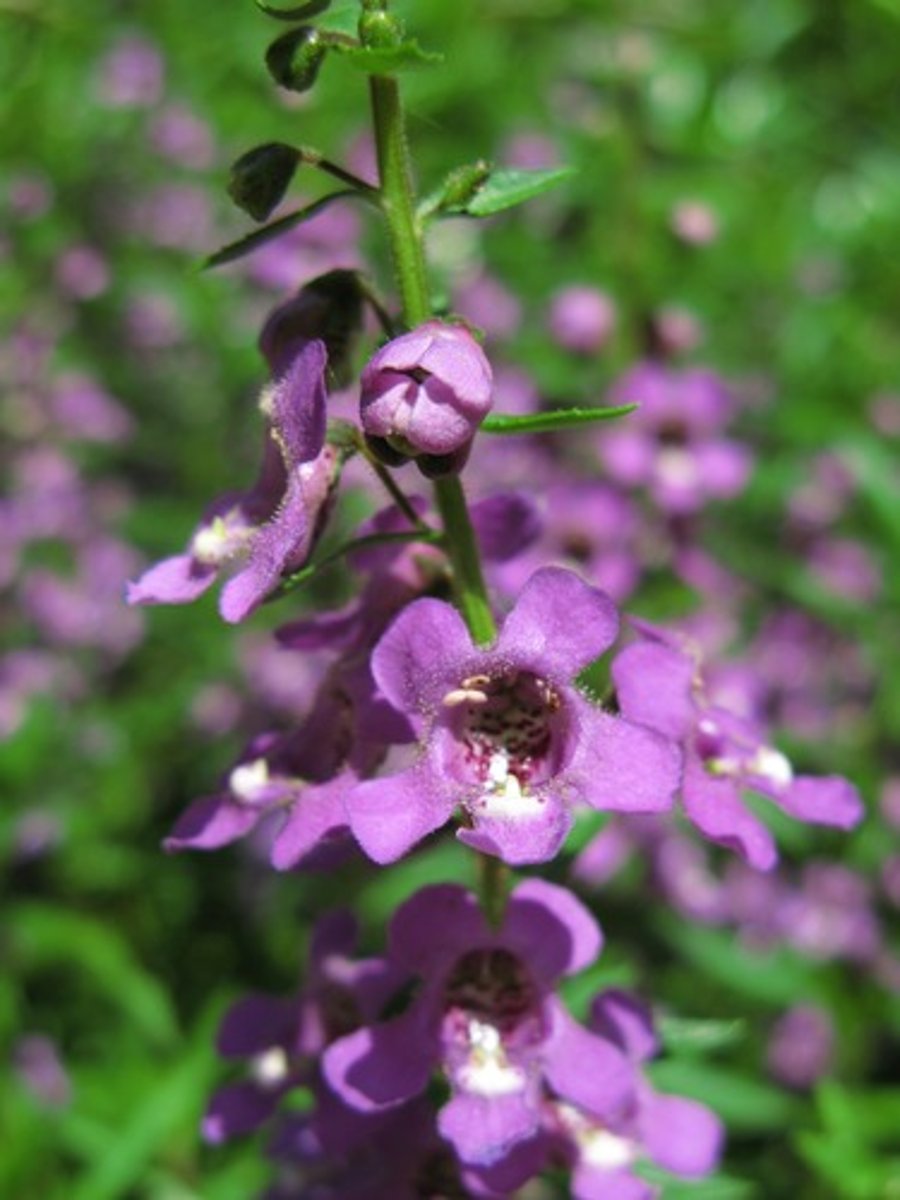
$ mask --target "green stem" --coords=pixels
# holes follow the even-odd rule
[[[370,89],[383,209],[387,223],[395,272],[402,300],[404,320],[411,327],[421,324],[432,316],[421,231],[415,211],[411,166],[404,116],[397,79],[390,76],[370,76]]]
[[[435,480],[435,493],[445,534],[445,547],[450,558],[453,572],[455,598],[475,643],[481,645],[492,643],[497,632],[485,587],[479,553],[462,486],[457,475]]]
[[[387,224],[394,268],[402,302],[404,323],[411,328],[428,320],[432,313],[421,225],[418,219],[404,115],[398,83],[395,77],[370,75],[370,91],[381,191],[381,204]],[[475,643],[482,646],[494,640],[496,629],[484,581],[479,553],[462,486],[457,476],[436,480],[435,493],[444,531],[444,545],[452,566],[456,601]],[[483,906],[491,921],[498,924],[502,918],[506,895],[506,867],[492,856],[481,856],[480,888]],[[378,8],[387,7],[379,0]]]

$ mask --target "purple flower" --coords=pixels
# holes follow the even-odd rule
[[[722,436],[721,431],[732,415],[732,400],[720,379],[711,372],[694,368],[679,372],[657,363],[644,361],[625,375],[615,386],[610,398],[613,403],[638,403],[641,409],[619,427],[604,432],[597,444],[602,461],[614,480],[622,485],[647,487],[657,504],[668,513],[678,516],[694,513],[710,500],[734,496],[744,488],[751,466],[751,454],[742,444]]]
[[[189,603],[211,588],[222,568],[237,561],[241,565],[223,589],[219,608],[226,622],[239,622],[252,612],[278,584],[282,576],[299,568],[306,560],[321,529],[340,466],[340,454],[325,443],[325,348],[320,340],[307,342],[264,397],[271,423],[259,478],[250,492],[225,494],[212,503],[194,534],[188,552],[161,561],[128,588],[130,604]]]
[[[717,706],[708,699],[698,663],[685,644],[675,636],[641,623],[641,640],[625,649],[613,662],[612,672],[622,713],[682,743],[686,755],[682,793],[686,815],[706,837],[735,849],[757,869],[771,869],[777,857],[774,841],[766,826],[751,813],[740,798],[742,787],[758,792],[775,801],[784,811],[800,820],[848,829],[860,820],[863,810],[856,788],[840,777],[795,776],[788,759],[766,741],[759,725]]]
[[[601,1122],[577,1106],[559,1102],[554,1105],[558,1131],[567,1146],[572,1167],[571,1194],[576,1200],[653,1200],[659,1191],[634,1173],[632,1167],[643,1158],[676,1175],[697,1180],[715,1169],[720,1154],[723,1132],[719,1119],[700,1103],[678,1096],[658,1094],[639,1076],[635,1105],[619,1121]],[[637,1067],[656,1052],[656,1041],[648,1009],[634,997],[616,990],[598,995],[592,1010],[591,1029],[620,1048]]]
[[[358,931],[351,914],[337,910],[320,919],[312,933],[307,977],[298,996],[281,998],[258,993],[244,997],[229,1008],[218,1031],[217,1048],[223,1058],[245,1062],[246,1078],[217,1090],[202,1121],[205,1140],[216,1143],[253,1131],[272,1116],[284,1096],[294,1088],[315,1078],[315,1061],[329,1043],[375,1018],[405,979],[382,958],[353,960]]]
[[[564,288],[554,294],[551,303],[549,317],[549,328],[554,340],[563,348],[577,354],[586,355],[595,354],[605,346],[614,331],[616,319],[615,305],[608,295],[592,287],[576,285]]]
[[[766,1059],[770,1074],[787,1087],[798,1089],[809,1089],[830,1069],[834,1055],[834,1030],[827,1011],[812,1005],[797,1005],[785,1012],[772,1031],[767,1049]]]
[[[418,760],[400,773],[360,783],[347,797],[349,824],[366,853],[378,862],[392,862],[423,836],[443,825],[457,808],[462,809],[461,841],[514,864],[545,861],[555,856],[571,826],[571,805],[582,801],[600,809],[659,811],[668,808],[678,783],[680,761],[676,748],[666,737],[595,708],[573,685],[573,677],[614,642],[618,617],[610,599],[568,571],[549,567],[532,576],[491,647],[474,647],[460,614],[450,605],[430,598],[416,601],[402,611],[374,650],[371,671],[387,703],[410,719],[419,741]]]
[[[424,1091],[436,1067],[444,1069],[452,1095],[439,1113],[438,1128],[465,1163],[489,1167],[540,1130],[544,1086],[603,1121],[615,1118],[632,1100],[633,1076],[626,1057],[608,1041],[576,1024],[553,992],[559,979],[591,965],[601,948],[601,932],[587,910],[566,890],[539,880],[527,880],[513,891],[500,930],[492,931],[472,894],[452,884],[424,888],[398,909],[390,925],[389,961],[422,979],[422,988],[403,1015],[363,1028],[333,1043],[322,1057],[325,1079],[347,1105],[366,1112],[400,1105]]]
[[[492,404],[492,374],[489,362],[475,339],[462,327],[431,320],[408,333],[394,339],[379,350],[364,369],[361,380],[361,419],[364,430],[378,452],[395,465],[407,457],[422,457],[422,467],[430,472],[459,469],[465,462],[473,436]]]

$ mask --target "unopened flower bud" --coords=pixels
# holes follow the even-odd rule
[[[381,444],[395,454],[417,458],[430,474],[459,470],[476,430],[492,406],[492,369],[482,349],[466,329],[434,320],[394,339],[377,352],[364,370],[361,382],[361,418],[364,431],[375,449]]]
[[[310,26],[303,26],[280,36],[269,47],[266,53],[266,63],[271,75],[279,85],[289,90],[300,92],[308,91],[314,84],[328,48],[319,31]]]
[[[339,389],[350,383],[350,362],[354,341],[362,327],[363,298],[359,276],[354,270],[336,269],[313,280],[302,288],[296,296],[276,307],[269,315],[260,333],[259,347],[270,367],[273,377],[281,374],[293,361],[303,344],[314,339],[322,340],[326,346],[331,385]]]

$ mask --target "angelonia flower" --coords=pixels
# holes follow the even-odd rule
[[[346,796],[349,824],[366,853],[379,862],[393,862],[422,837],[445,824],[458,808],[464,816],[457,838],[473,847],[511,863],[543,862],[556,855],[572,823],[575,804],[624,811],[662,811],[669,807],[680,776],[680,758],[674,743],[646,726],[608,713],[592,704],[575,686],[574,677],[611,645],[619,628],[615,607],[608,597],[568,571],[547,567],[530,578],[491,646],[475,646],[458,611],[449,604],[424,597],[404,608],[374,649],[371,672],[386,702],[410,721],[418,742],[415,762],[399,772],[362,782]]]
[[[798,820],[850,829],[862,818],[863,810],[857,790],[844,778],[796,775],[787,757],[769,742],[759,724],[720,707],[707,698],[701,666],[689,642],[642,622],[637,627],[639,640],[622,651],[611,666],[621,713],[677,741],[684,750],[684,776],[681,791],[685,814],[704,836],[732,848],[758,869],[771,869],[777,857],[774,839],[766,827],[743,802],[740,791],[746,787],[773,800],[781,809]]]
[[[413,457],[424,473],[431,476],[459,471],[466,461],[474,434],[492,406],[492,374],[489,362],[473,336],[463,327],[431,320],[385,344],[366,365],[361,378],[360,415],[362,425],[372,450],[393,466]]]
[[[695,200],[682,200],[673,207],[670,219],[671,228],[678,238],[687,244],[698,247],[702,247],[711,244],[717,240],[720,230],[718,217],[714,210],[704,202]]]
[[[325,386],[326,350],[321,340],[305,342],[289,366],[264,393],[263,404],[270,422],[259,477],[250,490],[222,495],[210,505],[185,552],[158,563],[129,587],[128,599],[131,604],[189,603],[211,588],[222,569],[234,565],[238,568],[223,588],[219,611],[227,622],[239,622],[255,609],[288,573],[305,563],[327,516],[327,505],[340,470],[340,453],[325,442]]]
[[[552,297],[548,317],[549,332],[559,346],[574,353],[587,356],[599,352],[607,343],[614,332],[616,321],[616,309],[613,300],[605,293],[593,287],[582,285],[573,285],[557,291]]]
[[[636,403],[641,406],[632,418],[597,438],[597,447],[602,463],[615,482],[626,487],[645,487],[658,506],[670,516],[680,517],[696,513],[711,500],[728,498],[741,493],[748,479],[752,463],[751,453],[743,444],[724,435],[724,430],[732,417],[735,403],[723,382],[713,372],[697,368],[678,370],[649,360],[636,366],[617,381],[610,393],[610,403]]]

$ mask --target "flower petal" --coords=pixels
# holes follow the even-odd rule
[[[235,802],[228,794],[199,798],[178,819],[171,833],[163,842],[164,849],[171,852],[186,849],[212,850],[227,845],[244,836],[253,829],[264,814],[264,810]]]
[[[776,864],[777,853],[771,833],[745,806],[734,783],[730,780],[709,775],[699,760],[691,755],[686,766],[683,794],[685,812],[690,821],[709,839],[733,849],[758,870],[769,870]]]
[[[680,781],[682,756],[674,742],[649,728],[606,713],[579,699],[577,703],[580,726],[577,749],[569,773],[585,802],[598,809],[628,812],[662,812],[670,808]]]
[[[450,818],[454,802],[437,784],[427,767],[418,765],[400,773],[362,782],[348,792],[346,798],[347,815],[352,832],[366,854],[376,862],[384,864],[395,861],[421,839],[444,824]]]
[[[695,671],[694,663],[689,656],[672,647],[656,641],[642,641],[627,647],[613,660],[611,671],[621,713],[627,718],[656,730],[676,740],[683,740],[693,727],[696,715],[695,707],[691,692]]]
[[[567,889],[538,879],[528,879],[518,885],[510,897],[502,930],[504,940],[551,987],[560,976],[576,973],[593,964],[599,955],[602,945],[602,933],[596,920],[586,907]]]
[[[857,789],[844,778],[836,776],[819,777],[800,776],[795,778],[787,790],[773,797],[783,810],[798,820],[850,829],[860,821],[864,814],[864,807]]]
[[[442,1137],[451,1142],[463,1163],[479,1166],[490,1166],[505,1157],[513,1147],[534,1135],[539,1127],[540,1107],[532,1089],[513,1094],[487,1097],[459,1092],[438,1113],[438,1129]]]
[[[190,555],[183,554],[164,559],[147,570],[138,580],[127,585],[127,602],[132,605],[171,604],[186,604],[197,598],[208,590],[214,582],[218,573],[218,566],[200,563]]]
[[[475,896],[463,887],[452,884],[437,884],[422,888],[397,909],[390,923],[389,941],[391,958],[427,979],[440,970],[442,964],[464,954],[477,940],[492,941],[495,936],[490,932]]]
[[[514,661],[524,659],[539,674],[546,673],[559,680],[569,680],[608,648],[616,638],[618,630],[618,615],[612,600],[604,593],[588,585],[575,573],[561,568],[547,567],[536,572],[525,585],[514,607],[505,620],[497,642],[498,652]]]
[[[342,829],[346,829],[348,824],[343,800],[347,790],[355,781],[355,777],[346,774],[319,786],[310,785],[299,790],[287,813],[286,820],[274,839],[270,856],[272,864],[278,870],[291,869],[317,847],[322,840]]]
[[[551,1035],[544,1048],[543,1056],[544,1074],[551,1087],[563,1098],[605,1121],[616,1121],[633,1102],[637,1079],[629,1060],[611,1043],[579,1026],[555,996],[546,1005],[551,1021]]]
[[[438,702],[452,684],[458,685],[461,665],[473,651],[471,640],[462,617],[452,605],[433,599],[425,598],[413,602],[403,609],[376,646],[372,659],[372,672],[381,691],[394,707],[405,713],[421,711]]]
[[[347,1105],[360,1111],[369,1112],[399,1104],[420,1093],[427,1085],[438,1055],[435,1038],[424,1030],[421,1010],[414,1007],[400,1017],[361,1029],[332,1043],[325,1051],[322,1060],[323,1073],[329,1085]]]
[[[641,1107],[641,1125],[644,1144],[650,1157],[654,1163],[676,1174],[692,1178],[699,1178],[713,1171],[720,1156],[724,1132],[721,1121],[706,1107],[692,1100],[676,1096],[651,1094]]]

